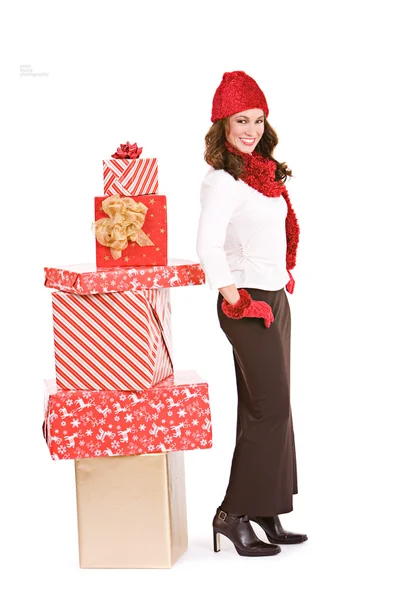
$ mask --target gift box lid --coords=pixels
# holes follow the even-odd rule
[[[161,265],[134,267],[96,267],[95,263],[70,265],[44,268],[45,278],[45,287],[81,294],[87,294],[110,293],[120,291],[137,290],[200,285],[205,283],[205,274],[200,264],[191,260],[168,258],[168,265]]]

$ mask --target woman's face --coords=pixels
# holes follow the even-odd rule
[[[264,132],[264,112],[260,109],[250,109],[233,115],[229,117],[229,133],[227,136],[227,141],[244,153],[251,153],[254,149],[262,136]]]

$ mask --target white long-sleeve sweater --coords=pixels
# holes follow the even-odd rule
[[[196,250],[211,289],[217,289],[235,283],[237,288],[248,287],[269,290],[279,290],[287,284],[290,278],[286,268],[286,251],[287,247],[285,225],[287,213],[287,204],[283,197],[267,197],[240,180],[236,180],[224,170],[216,170],[210,166],[201,184],[200,199],[201,209],[198,226]]]

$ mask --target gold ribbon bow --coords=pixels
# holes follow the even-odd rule
[[[146,234],[141,229],[144,223],[148,208],[143,203],[134,201],[131,197],[120,197],[118,193],[103,200],[102,205],[102,210],[110,217],[99,219],[93,223],[92,228],[93,233],[95,233],[97,241],[102,245],[111,248],[111,254],[113,259],[117,259],[121,257],[122,252],[127,246],[129,241],[133,242],[137,242],[139,246],[150,246],[154,244]]]

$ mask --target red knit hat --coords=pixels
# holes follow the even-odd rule
[[[252,78],[243,71],[224,72],[222,80],[214,95],[212,109],[211,121],[213,122],[245,110],[258,108],[263,110],[267,119],[269,112],[267,103],[264,94],[254,79]]]

